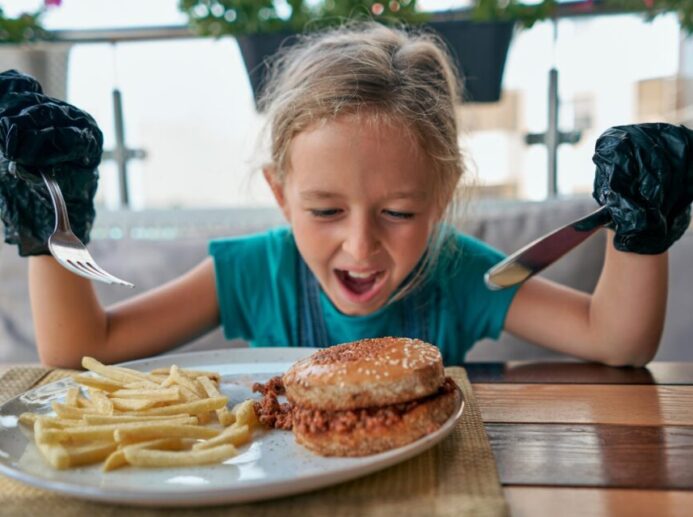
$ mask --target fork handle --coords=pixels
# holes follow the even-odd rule
[[[50,173],[46,173],[41,170],[40,174],[48,190],[54,209],[56,218],[55,225],[55,231],[71,231],[67,209],[60,187]]]

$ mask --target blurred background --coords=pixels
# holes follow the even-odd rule
[[[206,258],[208,239],[264,230],[283,221],[258,170],[266,157],[261,136],[265,116],[256,109],[254,91],[263,58],[256,45],[277,44],[289,34],[356,14],[422,25],[441,34],[464,74],[465,96],[457,114],[461,128],[460,144],[468,159],[470,170],[462,216],[454,222],[464,230],[507,253],[597,208],[591,196],[594,167],[591,160],[596,137],[613,125],[660,121],[691,125],[693,112],[693,0],[63,0],[0,0],[0,69],[16,68],[38,77],[48,95],[64,99],[92,113],[105,134],[105,150],[97,198],[97,216],[89,248],[101,267],[136,284],[134,291],[97,284],[98,295],[105,306],[174,278]],[[0,245],[0,363],[37,361],[26,282],[27,264],[13,247]],[[692,360],[690,308],[693,304],[693,230],[672,248],[667,323],[657,360]],[[606,233],[601,232],[541,273],[546,277],[591,293],[601,272]],[[472,361],[538,358],[554,354],[504,334],[499,341],[486,340],[467,356]],[[185,346],[184,350],[202,350],[229,346],[219,329]]]
[[[175,0],[64,0],[60,1],[6,0],[0,2],[6,18],[43,9],[41,26],[55,35],[52,42],[0,45],[0,63],[3,69],[18,65],[13,54],[39,49],[53,55],[48,69],[53,93],[90,112],[104,130],[107,154],[102,166],[98,203],[108,209],[192,208],[270,206],[273,202],[257,171],[264,152],[258,139],[264,118],[256,110],[246,69],[235,37],[196,37],[188,28],[189,19]],[[529,29],[517,24],[510,41],[498,102],[467,103],[460,109],[461,143],[471,158],[476,197],[542,200],[552,196],[584,195],[591,192],[593,169],[591,157],[596,136],[612,125],[649,121],[691,122],[693,46],[680,25],[677,12],[664,13],[648,21],[642,12],[628,13],[602,9],[599,1],[558,2],[572,8],[556,18],[536,21]],[[548,79],[552,68],[557,71],[555,129],[560,143],[555,146],[555,170],[549,171],[551,147],[544,138],[550,129],[551,93]],[[465,12],[471,1],[419,0],[416,10],[429,13]],[[113,89],[119,90],[123,125],[119,150],[117,139]],[[631,7],[652,2],[631,0]]]

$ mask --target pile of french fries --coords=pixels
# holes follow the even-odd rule
[[[72,377],[79,386],[68,388],[64,402],[52,402],[53,416],[23,413],[18,421],[32,429],[36,446],[48,463],[56,470],[102,462],[102,471],[109,471],[128,465],[140,467],[172,467],[205,465],[221,462],[237,454],[236,447],[250,441],[254,428],[259,427],[251,399],[240,403],[231,410],[227,408],[228,399],[219,392],[220,377],[217,373],[182,369],[174,366],[145,373],[118,366],[107,366],[90,357],[83,357],[82,366],[98,375],[78,374]]]

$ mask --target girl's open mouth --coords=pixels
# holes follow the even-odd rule
[[[385,276],[383,271],[363,272],[365,273],[336,269],[335,272],[338,279],[349,299],[353,301],[362,303],[369,300],[378,293],[382,285]]]

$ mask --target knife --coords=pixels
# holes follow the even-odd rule
[[[605,206],[600,208],[588,215],[564,226],[532,242],[495,265],[486,272],[484,278],[487,287],[492,290],[498,290],[518,285],[550,265],[611,221],[611,217]]]

